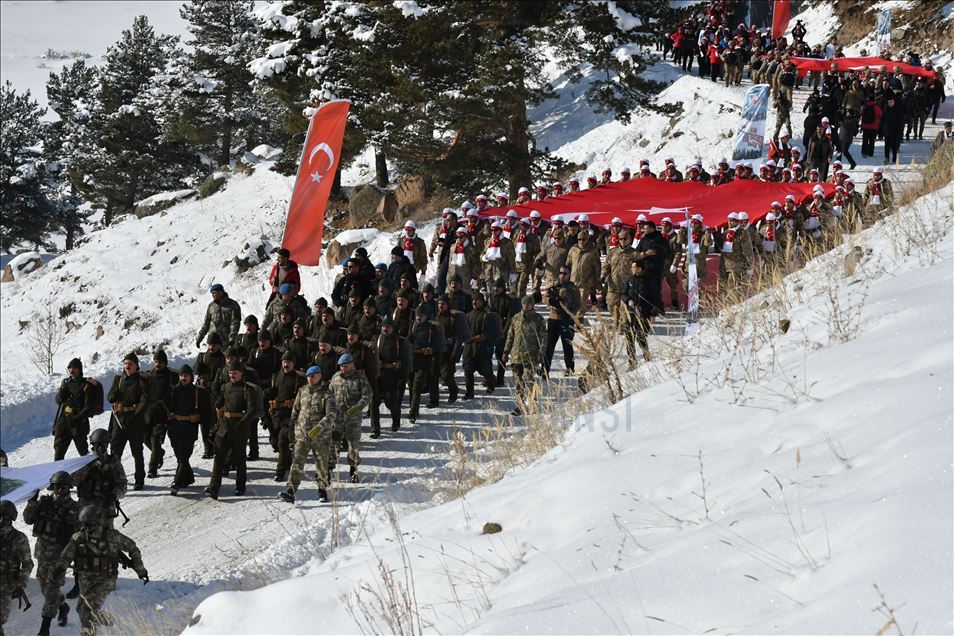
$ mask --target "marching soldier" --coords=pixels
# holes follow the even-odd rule
[[[465,391],[464,400],[474,399],[474,386],[475,372],[480,374],[484,378],[488,393],[493,393],[496,385],[493,367],[494,348],[501,334],[499,315],[486,309],[484,296],[478,292],[473,296],[473,309],[467,316],[470,337],[463,349],[463,366],[465,374]]]
[[[297,491],[304,473],[304,464],[310,454],[315,458],[319,501],[328,502],[329,474],[329,458],[331,454],[332,433],[335,427],[336,411],[333,407],[332,395],[327,385],[322,379],[321,368],[313,365],[306,370],[307,385],[301,387],[296,393],[290,413],[290,420],[294,425],[294,450],[290,473],[285,490],[279,493],[279,497],[288,503],[294,503]]]
[[[392,318],[397,334],[403,337],[408,337],[415,318],[415,310],[411,308],[408,296],[401,290],[396,297],[396,308],[393,313]],[[426,310],[424,314],[426,317]]]
[[[509,324],[502,360],[506,364],[509,360],[516,381],[517,405],[512,412],[513,416],[521,414],[520,404],[525,401],[530,392],[536,370],[543,360],[546,338],[542,318],[534,309],[533,296],[527,295],[522,298],[522,311],[516,314]]]
[[[236,470],[236,497],[245,495],[246,479],[246,445],[249,435],[249,428],[255,426],[263,411],[261,389],[255,384],[244,380],[245,366],[238,360],[233,360],[228,369],[229,381],[217,398],[216,407],[218,418],[215,433],[216,452],[210,482],[205,491],[212,499],[217,500],[226,463],[229,462]]]
[[[661,237],[670,244],[670,256],[663,262],[663,278],[666,282],[668,286],[670,294],[670,298],[673,309],[679,309],[678,288],[678,276],[672,268],[673,262],[678,258],[679,245],[677,239],[678,234],[674,230],[671,220],[668,216],[662,219],[662,226],[660,232]],[[663,291],[660,288],[660,297]]]
[[[0,504],[0,574],[0,629],[8,620],[11,602],[13,598],[24,599],[27,584],[34,565],[30,549],[29,541],[25,534],[12,526],[18,515],[15,505],[10,500],[2,500]]]
[[[495,385],[502,386],[504,382],[506,364],[502,359],[507,331],[512,317],[520,311],[518,299],[508,293],[504,279],[500,277],[495,283],[493,291],[488,300],[488,310],[495,313],[500,317],[501,330],[494,347],[494,352],[498,362]]]
[[[419,414],[420,400],[423,393],[430,390],[431,377],[434,372],[434,356],[442,352],[444,348],[443,337],[440,327],[427,319],[426,313],[419,308],[415,313],[415,320],[408,339],[413,355],[413,373],[409,417],[411,423],[415,423]]]
[[[54,438],[54,461],[63,460],[71,442],[74,444],[79,455],[83,456],[89,453],[87,438],[89,431],[89,416],[102,413],[102,387],[94,378],[84,378],[82,361],[74,357],[69,363],[67,368],[69,376],[62,381],[56,396],[56,403],[62,407],[61,416],[55,423],[53,432]]]
[[[567,258],[567,264],[570,269],[572,282],[577,286],[580,291],[583,301],[579,310],[581,316],[586,310],[587,302],[591,300],[599,284],[601,272],[600,261],[600,252],[592,242],[589,232],[579,231],[577,243],[570,248]]]
[[[168,425],[167,399],[178,380],[177,374],[169,369],[167,355],[164,350],[160,349],[153,354],[154,368],[147,373],[147,389],[149,407],[145,413],[145,429],[144,440],[150,451],[150,458],[147,476],[151,479],[158,477],[158,470],[163,464],[163,459],[165,452],[163,448]]]
[[[273,376],[281,367],[282,354],[276,347],[272,346],[272,337],[269,329],[262,329],[258,335],[258,346],[251,350],[247,365],[255,371],[264,393],[270,387]],[[263,425],[269,433],[269,441],[273,451],[277,451],[277,428],[274,423],[269,409],[266,404]]]
[[[36,577],[43,594],[44,602],[41,612],[42,622],[38,636],[49,636],[52,619],[56,617],[59,626],[66,626],[69,607],[61,590],[65,578],[62,571],[57,569],[59,558],[71,536],[79,530],[79,503],[70,496],[73,485],[73,478],[66,471],[58,471],[51,476],[49,487],[52,494],[40,496],[38,491],[28,502],[24,514],[24,523],[33,526],[33,535],[36,539],[35,550],[37,565]]]
[[[601,277],[605,287],[605,301],[615,326],[619,327],[625,320],[625,310],[621,308],[620,295],[624,288],[629,277],[630,265],[637,258],[636,251],[632,246],[632,238],[629,232],[622,231],[618,236],[618,247],[609,250],[603,265]],[[548,333],[550,329],[548,325]]]
[[[204,383],[207,388],[211,387],[213,381],[219,374],[226,364],[224,352],[222,350],[222,337],[217,333],[211,333],[208,338],[206,351],[199,354],[194,368],[196,385],[200,385]],[[202,430],[203,451],[202,459],[211,459],[214,454],[214,443],[211,425],[203,425]]]
[[[480,259],[483,265],[483,280],[495,280],[501,277],[512,284],[516,281],[515,260],[515,253],[513,244],[511,240],[503,236],[503,222],[495,221],[491,226],[491,236],[485,240]]]
[[[102,524],[109,528],[113,527],[113,519],[119,515],[119,502],[127,493],[128,479],[119,456],[108,453],[109,435],[105,429],[95,429],[90,435],[89,439],[92,452],[96,455],[96,459],[79,470],[74,477],[80,507],[94,504],[103,515]]]
[[[219,334],[224,343],[234,344],[237,339],[241,318],[241,309],[238,303],[229,297],[222,284],[216,283],[209,288],[213,299],[208,306],[205,318],[197,338],[197,347],[201,347],[203,340],[207,333],[215,333]]]
[[[568,376],[575,373],[573,341],[575,334],[575,322],[582,300],[580,293],[574,283],[570,281],[570,271],[568,266],[564,265],[559,273],[559,281],[548,289],[547,294],[549,313],[546,328],[546,343],[543,361],[544,376],[548,378],[558,339],[562,344],[566,372]],[[625,233],[627,248],[630,240],[628,233]],[[618,297],[614,302],[619,303]],[[622,248],[612,251],[620,251]]]
[[[520,219],[519,226],[514,242],[515,260],[517,279],[513,292],[517,294],[522,294],[526,292],[536,269],[534,263],[540,252],[541,248],[540,238],[531,231],[529,218]]]
[[[346,351],[351,354],[356,370],[365,375],[371,388],[370,416],[371,426],[371,439],[380,439],[380,415],[379,411],[380,397],[378,382],[379,371],[377,354],[372,344],[363,342],[357,328],[353,327],[348,330],[348,343]]]
[[[398,335],[395,330],[394,320],[387,316],[381,323],[381,332],[377,339],[375,348],[378,354],[379,377],[378,408],[380,414],[380,404],[382,400],[391,413],[392,422],[391,429],[393,433],[400,429],[401,409],[407,377],[411,371],[412,357],[410,346],[406,338]]]
[[[435,321],[441,328],[444,336],[445,347],[443,352],[435,356],[437,361],[436,372],[440,379],[448,388],[448,404],[456,402],[459,392],[455,377],[456,366],[463,349],[464,344],[469,337],[465,313],[451,308],[451,300],[449,295],[445,294],[438,300],[438,312]],[[437,391],[432,391],[432,401],[436,404]]]
[[[140,373],[138,356],[134,353],[128,353],[123,360],[123,374],[114,378],[107,399],[112,405],[113,412],[110,420],[111,450],[112,454],[121,458],[128,441],[135,463],[134,490],[142,490],[144,486],[145,468],[143,453],[143,446],[145,430],[145,414],[150,405],[148,398],[148,383],[145,377]]]
[[[331,460],[329,469],[333,469],[338,455],[339,444],[347,443],[350,483],[359,483],[358,468],[360,463],[359,446],[361,431],[362,414],[372,400],[372,390],[365,374],[355,370],[353,356],[349,353],[345,353],[338,360],[339,373],[335,374],[329,386],[332,401],[329,407],[334,414],[334,430],[332,434]]]
[[[741,227],[737,212],[733,212],[728,215],[728,226],[722,242],[720,275],[721,279],[726,286],[726,291],[738,288],[751,273],[754,253],[750,235]]]
[[[149,576],[141,558],[141,552],[134,541],[117,530],[104,527],[101,521],[103,513],[94,506],[85,506],[80,510],[79,519],[82,529],[73,535],[61,553],[57,567],[59,577],[71,565],[79,583],[79,600],[77,608],[84,636],[95,634],[97,624],[107,624],[108,620],[100,610],[109,594],[115,590],[119,566],[129,564],[144,583],[149,583]]]
[[[196,481],[190,461],[200,429],[211,428],[214,418],[214,410],[211,392],[206,388],[195,385],[193,369],[188,365],[183,365],[179,372],[179,382],[172,390],[168,398],[168,431],[170,440],[177,462],[176,469],[170,491],[171,495],[176,496],[180,489],[188,487]]]
[[[291,449],[295,442],[294,422],[291,418],[291,413],[295,398],[299,390],[306,382],[303,372],[295,370],[294,356],[289,352],[285,352],[281,359],[281,368],[273,374],[269,386],[264,393],[264,397],[268,399],[268,407],[271,415],[272,425],[276,431],[276,441],[278,456],[274,481],[279,482],[285,481],[292,462]]]

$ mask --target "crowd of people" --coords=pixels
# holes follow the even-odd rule
[[[771,158],[757,166],[723,160],[707,171],[699,160],[682,170],[669,158],[657,173],[645,159],[635,173],[623,167],[616,182],[643,179],[723,185],[735,180],[817,184],[809,201],[789,195],[769,209],[733,212],[724,226],[710,227],[701,214],[692,215],[688,227],[677,219],[615,218],[607,225],[593,224],[585,213],[565,222],[530,210],[535,202],[601,187],[615,180],[611,168],[597,176],[520,188],[512,204],[508,194],[483,195],[446,210],[428,242],[412,220],[405,223],[385,263],[373,263],[364,247],[345,260],[329,297],[310,303],[302,296],[300,273],[291,253],[280,249],[268,280],[272,291],[259,320],[216,283],[196,343],[201,350],[194,362],[171,369],[165,350],[157,349],[147,372],[134,352],[127,355],[108,389],[84,374],[82,360],[72,359],[55,399],[59,407],[53,430],[54,460],[64,459],[70,447],[96,458],[74,475],[58,472],[50,480],[51,494],[33,497],[23,513],[37,540],[32,556],[27,538],[12,526],[18,510],[7,500],[0,507],[3,568],[0,602],[4,624],[13,598],[21,598],[35,558],[44,601],[40,634],[48,634],[53,619],[65,626],[70,607],[61,591],[69,566],[77,580],[67,597],[82,599],[77,608],[85,634],[94,632],[104,600],[114,588],[119,566],[130,567],[146,582],[150,579],[135,543],[113,527],[129,484],[121,459],[128,444],[134,461],[133,490],[139,490],[166,465],[166,437],[176,461],[169,492],[174,496],[197,482],[191,463],[197,445],[214,466],[204,494],[217,501],[224,479],[234,470],[235,496],[245,495],[247,463],[261,460],[260,427],[275,458],[274,482],[285,484],[277,496],[294,503],[310,457],[314,461],[318,500],[329,501],[330,476],[342,452],[347,456],[350,482],[359,483],[364,419],[373,440],[382,437],[382,414],[396,433],[405,417],[416,423],[423,409],[446,403],[475,399],[477,375],[488,394],[504,385],[508,365],[517,391],[514,417],[526,413],[537,377],[548,378],[559,343],[567,377],[576,374],[573,340],[588,315],[606,313],[625,339],[631,364],[650,356],[646,337],[656,316],[684,307],[690,261],[694,263],[700,285],[715,293],[746,292],[756,278],[786,271],[881,216],[893,203],[893,188],[879,167],[859,191],[847,171],[856,168],[850,148],[860,129],[863,157],[873,156],[875,139],[885,139],[885,160],[895,160],[903,137],[920,138],[944,97],[943,77],[917,78],[885,70],[841,73],[834,69],[799,78],[789,56],[833,58],[843,54],[836,42],[810,48],[798,23],[789,41],[743,25],[730,29],[735,3],[722,0],[707,3],[659,43],[688,72],[696,61],[700,76],[739,85],[746,70],[754,82],[771,84],[778,116]],[[790,114],[794,90],[806,82],[813,92],[807,102],[802,146],[792,142]],[[90,418],[102,413],[110,402],[109,427],[90,431]],[[935,141],[935,149],[953,138],[949,121]],[[718,260],[718,276],[707,277],[709,262]],[[541,302],[546,307],[546,319],[535,308]],[[921,65],[912,53],[906,63]]]
[[[740,85],[746,69],[753,84],[769,84],[778,120],[773,139],[777,145],[782,130],[792,131],[790,116],[793,105],[793,90],[805,86],[813,91],[802,109],[806,114],[801,142],[807,167],[818,168],[824,178],[833,159],[846,160],[852,169],[857,165],[849,149],[861,133],[861,157],[874,157],[875,139],[884,141],[884,162],[897,162],[903,141],[923,139],[926,120],[936,124],[939,106],[946,100],[945,77],[934,69],[931,61],[910,50],[898,62],[935,72],[930,78],[905,74],[897,64],[840,73],[833,63],[826,71],[813,71],[802,77],[791,61],[792,57],[830,60],[845,57],[844,49],[835,38],[813,46],[805,42],[807,30],[799,19],[792,28],[789,36],[773,39],[769,28],[760,29],[740,23],[732,27],[743,3],[726,0],[703,3],[671,33],[661,38],[660,48],[688,73],[697,62],[699,76],[730,85]],[[893,57],[887,52],[880,56],[890,63]]]

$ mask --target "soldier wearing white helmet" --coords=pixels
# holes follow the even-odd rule
[[[527,203],[531,200],[531,193],[528,187],[523,186],[518,189],[518,194],[515,204],[519,205]]]
[[[684,291],[688,292],[688,260],[690,252],[695,258],[698,282],[700,289],[706,279],[707,269],[707,257],[715,242],[712,233],[704,224],[704,217],[699,214],[694,214],[690,220],[690,227],[681,229],[677,235],[678,251],[674,257],[674,263],[669,271],[682,271],[682,283]]]
[[[503,235],[504,223],[498,220],[492,224],[490,237],[485,240],[480,258],[483,268],[483,280],[488,281],[494,281],[501,277],[510,285],[516,282],[515,257],[514,243]]]
[[[745,284],[752,271],[754,252],[749,234],[741,226],[738,212],[733,212],[728,215],[728,226],[722,231],[721,240],[720,278],[724,294],[737,290]]]
[[[507,207],[509,204],[509,194],[502,192],[500,192],[495,195],[495,199],[498,207]]]
[[[658,176],[661,180],[669,182],[683,182],[683,174],[678,170],[674,161],[671,158],[666,160],[666,169]]]
[[[600,185],[605,185],[612,182],[612,173],[611,169],[607,168],[602,171],[600,179]]]
[[[748,212],[743,211],[739,211],[739,218],[740,226],[749,233],[754,252],[761,252],[761,236],[754,224],[750,224]]]
[[[639,168],[639,174],[637,178],[651,178],[655,179],[656,175],[651,171],[649,162],[646,160],[641,160]]]
[[[722,185],[731,181],[734,179],[734,171],[729,166],[727,158],[723,157],[718,164],[716,173],[711,178],[711,185]]]
[[[575,193],[580,191],[580,181],[575,176],[568,181],[569,187],[569,193]]]
[[[631,178],[631,172],[628,167],[624,167],[620,172],[621,177],[620,182],[628,182]]]
[[[506,216],[503,222],[503,236],[512,241],[516,232],[519,221],[519,216],[515,209],[511,209],[507,211]]]
[[[893,190],[891,182],[883,176],[883,169],[877,166],[873,171],[872,178],[868,180],[863,197],[866,208],[866,215],[870,215],[873,220],[879,217],[885,210],[893,205]]]
[[[550,187],[551,196],[558,197],[562,195],[564,191],[564,186],[559,182],[554,182]]]
[[[672,267],[675,260],[679,257],[679,253],[681,249],[678,232],[674,228],[672,221],[670,217],[663,217],[658,230],[660,235],[670,246],[671,254],[664,264],[663,271],[663,278],[666,282],[669,289],[671,306],[675,309],[679,309],[678,292],[678,276]],[[663,299],[662,289],[660,289],[660,298]]]
[[[519,220],[518,227],[513,236],[515,256],[515,267],[518,278],[512,288],[512,293],[521,297],[525,294],[536,269],[534,264],[541,251],[541,238],[532,231],[529,217]]]

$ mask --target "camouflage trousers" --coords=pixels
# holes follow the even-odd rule
[[[290,473],[286,487],[292,492],[296,492],[301,482],[304,472],[304,466],[310,454],[315,460],[318,488],[325,490],[329,488],[329,458],[331,454],[331,437],[325,434],[318,440],[312,440],[307,437],[297,439],[294,446]]]
[[[116,586],[116,580],[115,576],[107,577],[80,573],[78,577],[79,587],[79,599],[77,603],[77,611],[81,624],[81,636],[89,636],[95,634],[97,624],[109,624],[101,608],[110,593],[114,591]]]
[[[328,471],[329,473],[335,468],[340,450],[342,442],[346,442],[347,446],[347,453],[348,461],[352,474],[356,472],[360,463],[359,446],[361,435],[360,427],[357,428],[351,427],[342,432],[335,430],[332,435],[332,440],[329,457]]]
[[[61,589],[65,581],[65,570],[57,570],[57,564],[63,547],[50,541],[38,540],[34,551],[37,564],[36,575],[44,600],[40,616],[47,617],[56,617],[59,606],[66,601]]]
[[[7,582],[0,582],[0,626],[6,623],[9,617],[14,586],[6,583]]]

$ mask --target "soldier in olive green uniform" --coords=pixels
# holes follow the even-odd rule
[[[36,577],[44,597],[44,602],[41,612],[42,624],[39,634],[48,636],[52,619],[57,616],[59,626],[66,626],[69,609],[61,590],[65,578],[62,571],[57,568],[60,556],[71,536],[79,530],[79,503],[69,496],[74,482],[69,473],[60,470],[51,477],[49,489],[54,493],[40,497],[38,492],[28,501],[24,514],[24,523],[33,526],[33,535],[36,539],[35,550],[37,565]]]
[[[365,374],[355,370],[353,356],[349,353],[345,353],[337,361],[339,372],[333,378],[329,386],[332,401],[328,408],[333,411],[334,429],[332,440],[331,459],[329,470],[334,468],[340,443],[346,441],[347,445],[350,479],[351,483],[358,483],[358,467],[360,463],[359,446],[361,435],[362,414],[371,402],[372,390]]]
[[[292,504],[304,473],[304,464],[310,454],[315,460],[319,499],[323,502],[328,502],[327,490],[329,486],[328,469],[332,451],[331,446],[337,411],[334,407],[331,393],[322,379],[320,367],[312,365],[307,371],[307,385],[300,388],[295,396],[291,412],[291,419],[295,427],[295,444],[290,474],[285,491],[279,493],[280,498]]]
[[[200,353],[195,364],[196,383],[200,385],[204,383],[211,389],[212,382],[226,365],[224,352],[222,350],[222,337],[216,333],[211,333],[208,338],[208,347],[207,351]],[[203,444],[203,452],[202,459],[211,459],[214,454],[214,441],[212,431],[212,424],[203,424],[201,429]]]
[[[578,241],[569,249],[566,262],[571,272],[571,281],[579,288],[583,301],[579,312],[581,316],[586,310],[586,305],[599,285],[601,273],[600,254],[589,234],[581,231],[578,235]]]
[[[345,349],[333,347],[324,335],[318,342],[318,350],[310,361],[308,366],[317,365],[322,369],[323,382],[329,383],[333,377],[337,372],[337,366],[336,361],[340,354]]]
[[[617,327],[625,323],[626,312],[620,301],[620,296],[626,285],[629,275],[631,263],[636,260],[636,251],[632,245],[632,238],[629,232],[623,231],[618,236],[619,245],[617,248],[609,249],[602,269],[602,280],[605,287],[605,301],[613,321]]]
[[[542,317],[534,310],[534,301],[532,296],[528,295],[522,298],[522,311],[515,315],[509,325],[502,359],[504,363],[510,362],[516,382],[518,405],[512,413],[517,416],[521,413],[519,403],[526,399],[533,381],[535,370],[543,360],[546,339],[545,330]]]
[[[29,541],[26,535],[13,527],[13,522],[17,517],[17,511],[15,506],[11,501],[3,500],[0,504],[0,628],[5,624],[9,616],[10,606],[13,598],[21,596],[24,592],[34,565],[31,554]]]
[[[168,366],[168,357],[162,349],[156,351],[153,357],[155,367],[147,373],[148,401],[149,407],[145,414],[145,429],[144,440],[150,449],[150,458],[147,476],[156,479],[158,470],[163,464],[164,451],[163,447],[168,426],[168,410],[167,399],[173,388],[178,382],[178,374],[172,371]]]
[[[448,403],[456,402],[459,392],[455,377],[456,368],[464,347],[470,336],[465,314],[460,311],[451,309],[450,298],[449,294],[443,294],[438,302],[438,311],[435,321],[441,328],[444,336],[445,349],[437,357],[437,373],[440,380],[449,388]],[[436,390],[432,395],[432,404],[437,402]]]
[[[276,347],[272,346],[272,337],[269,330],[263,329],[258,336],[258,345],[250,352],[247,365],[255,370],[264,394],[270,387],[273,375],[281,368],[281,362],[282,354]],[[273,451],[278,452],[277,438],[278,429],[273,420],[270,410],[266,401],[264,411],[263,426],[269,433],[269,441]]]
[[[379,370],[377,353],[372,344],[363,342],[357,327],[353,326],[348,331],[348,344],[345,352],[351,353],[356,370],[365,375],[371,388],[370,416],[371,430],[371,438],[377,440],[380,436],[380,414],[379,410],[380,398],[378,383]]]
[[[285,351],[290,352],[294,355],[296,369],[305,370],[310,364],[311,359],[314,354],[314,348],[312,343],[305,335],[305,320],[299,319],[294,322],[293,329],[293,337],[285,341],[284,345]],[[320,342],[323,336],[319,337]]]
[[[212,474],[206,492],[212,499],[218,499],[222,478],[227,460],[236,468],[236,497],[245,495],[246,479],[246,456],[245,449],[249,433],[249,427],[254,427],[262,413],[262,391],[257,385],[244,379],[245,371],[244,365],[236,359],[229,367],[229,382],[224,388],[216,403],[218,419],[215,434],[216,448]]]
[[[179,371],[179,382],[172,390],[168,399],[169,421],[168,428],[169,436],[177,462],[176,470],[171,489],[171,495],[177,495],[180,489],[191,485],[196,481],[190,461],[200,428],[211,426],[215,418],[212,395],[208,389],[195,385],[193,370],[186,364]]]
[[[294,356],[289,352],[285,352],[282,357],[280,370],[273,375],[269,386],[264,393],[269,405],[273,425],[276,429],[276,436],[278,451],[278,458],[274,481],[279,482],[285,481],[289,469],[291,465],[291,448],[295,442],[294,425],[290,418],[295,397],[298,391],[305,383],[304,373],[295,369]]]
[[[515,260],[517,279],[513,292],[519,295],[526,292],[536,270],[535,262],[541,251],[541,238],[531,231],[529,218],[520,219],[517,233],[514,240]]]
[[[79,455],[83,456],[89,453],[87,438],[89,431],[89,416],[102,413],[102,389],[94,378],[84,378],[82,362],[77,358],[73,358],[68,365],[69,376],[62,381],[56,396],[56,403],[62,407],[61,416],[56,422],[53,430],[54,440],[54,461],[63,460],[71,442],[74,444]]]
[[[379,384],[378,402],[382,400],[391,413],[392,421],[391,431],[395,432],[400,429],[401,411],[405,387],[408,375],[411,371],[412,357],[410,346],[406,338],[399,336],[396,331],[394,321],[388,316],[382,321],[381,332],[376,341],[375,345],[378,355],[379,376],[378,380]]]
[[[440,327],[427,319],[426,313],[419,308],[415,313],[415,321],[408,338],[413,354],[413,372],[409,418],[413,424],[418,418],[421,395],[425,392],[430,390],[432,373],[434,372],[434,356],[444,350],[443,335]]]
[[[343,347],[346,342],[346,326],[335,318],[334,311],[330,308],[326,308],[321,312],[320,322],[316,328],[312,331],[312,339],[316,342],[323,340],[327,341],[334,347]]]
[[[238,337],[237,344],[242,347],[247,351],[254,349],[257,345],[260,328],[257,317],[251,314],[244,318],[243,323],[247,330]]]
[[[370,344],[377,336],[380,332],[380,328],[381,318],[378,314],[375,299],[369,297],[364,303],[363,314],[358,320],[355,326],[359,335],[360,341]]]
[[[112,405],[113,414],[110,421],[111,449],[112,454],[121,458],[128,441],[135,463],[134,490],[140,490],[144,487],[145,471],[143,448],[145,429],[145,414],[150,405],[148,398],[148,381],[139,371],[139,360],[135,353],[129,353],[123,360],[123,375],[114,377],[107,399]]]
[[[239,304],[228,296],[221,284],[216,283],[211,286],[210,291],[213,299],[208,306],[205,318],[197,338],[197,347],[201,347],[203,339],[207,333],[218,333],[225,344],[236,344],[241,320],[241,310]]]
[[[392,316],[396,331],[401,337],[409,337],[410,331],[415,319],[415,310],[411,308],[409,299],[403,290],[396,295],[396,301],[397,305]],[[425,310],[424,314],[427,315]]]
[[[473,309],[467,316],[468,326],[470,335],[463,349],[463,364],[465,375],[465,391],[464,400],[474,399],[474,389],[475,373],[479,373],[484,378],[488,393],[492,393],[496,386],[495,375],[493,369],[493,362],[495,345],[500,335],[500,316],[487,310],[485,300],[482,294],[476,293],[473,298]]]
[[[102,514],[95,506],[86,506],[80,511],[79,520],[83,529],[74,534],[62,552],[57,567],[62,573],[71,565],[79,582],[79,601],[77,606],[82,628],[81,634],[88,635],[95,634],[97,624],[108,623],[100,609],[109,595],[115,589],[120,560],[131,562],[131,567],[145,583],[149,582],[148,573],[142,561],[140,551],[135,542],[117,530],[103,527],[100,522]]]
[[[500,318],[501,330],[494,349],[495,355],[498,360],[498,367],[495,382],[496,386],[503,386],[506,366],[502,359],[505,341],[511,319],[520,311],[518,299],[508,293],[504,278],[498,278],[494,284],[493,292],[488,299],[488,310],[497,314]]]

